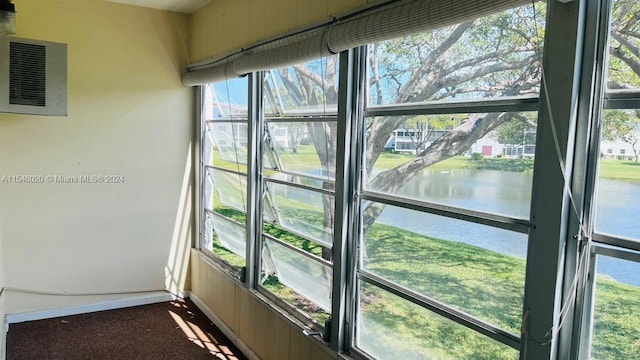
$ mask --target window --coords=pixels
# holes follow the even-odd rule
[[[593,266],[596,274],[596,282],[593,327],[593,337],[591,355],[593,359],[617,359],[632,358],[638,355],[637,349],[640,344],[640,299],[637,295],[640,291],[640,281],[637,276],[640,272],[640,263],[638,262],[621,259],[616,256],[595,255]],[[603,252],[612,253],[608,249]]]
[[[476,358],[513,359],[518,355],[527,247],[527,221],[530,207],[533,161],[528,159],[475,159],[466,154],[475,147],[482,156],[482,147],[491,145],[522,157],[524,144],[535,144],[536,115],[524,100],[515,100],[512,107],[506,107],[501,99],[535,99],[539,91],[539,45],[534,28],[544,28],[543,5],[536,16],[529,5],[468,23],[369,45],[369,101],[365,111],[366,123],[363,190],[360,199],[362,240],[358,282],[359,295],[355,341],[356,348],[378,359],[395,359],[399,353],[410,359],[435,357],[450,359]],[[411,137],[411,141],[396,139],[396,148],[419,149],[402,156],[392,155],[377,150],[391,135],[390,130],[402,128],[397,134]],[[470,329],[469,318],[494,329],[493,334],[482,334]],[[454,108],[464,102],[469,112],[460,113]],[[482,111],[473,111],[478,99],[483,99]],[[495,46],[491,40],[502,36],[505,41]],[[414,129],[423,129],[424,136],[417,137]],[[434,49],[448,48],[441,55]],[[508,223],[523,224],[511,228]]]
[[[333,56],[266,72],[263,90],[266,108],[271,109],[265,116],[266,130],[264,137],[268,146],[263,182],[263,192],[265,214],[272,214],[271,218],[265,218],[263,224],[263,269],[261,288],[282,300],[322,326],[331,312],[332,274],[332,252],[334,220],[334,197],[337,135],[338,56]]]
[[[231,81],[217,83],[204,87],[204,109],[202,119],[202,176],[203,212],[202,216],[203,230],[200,248],[215,254],[233,271],[239,274],[241,268],[245,266],[246,246],[246,204],[247,178],[246,174],[248,125],[247,121],[248,111],[248,83],[246,78]]]
[[[536,2],[469,21],[366,45],[331,56],[252,73],[249,78],[206,85],[202,129],[203,163],[202,174],[203,210],[201,248],[235,276],[246,266],[253,279],[245,284],[315,332],[327,326],[331,347],[362,359],[465,359],[566,358],[572,360],[634,357],[640,347],[639,291],[640,237],[636,220],[640,214],[640,142],[639,3],[629,0],[605,0],[597,2]],[[543,50],[543,38],[563,38],[561,47],[551,40]],[[579,80],[564,77],[582,71]],[[584,50],[571,47],[584,42]]]
[[[594,228],[587,296],[583,301],[587,313],[586,328],[590,330],[592,337],[584,336],[585,341],[590,343],[586,347],[592,359],[632,358],[637,355],[640,344],[640,328],[638,315],[640,292],[640,235],[636,220],[640,214],[640,168],[637,161],[640,145],[640,68],[634,67],[640,60],[637,52],[640,47],[639,28],[637,17],[640,5],[637,1],[613,0],[602,13],[603,24],[608,27],[608,41],[607,70],[604,76],[604,101],[598,117],[601,123],[600,138],[596,145],[613,144],[613,148],[607,148],[607,154],[618,153],[617,157],[602,157],[597,159],[598,175],[594,182],[593,196],[595,207],[593,217]]]

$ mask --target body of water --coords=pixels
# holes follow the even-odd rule
[[[532,174],[494,171],[455,170],[448,172],[437,172],[425,170],[414,178],[396,194],[401,196],[476,210],[500,214],[525,219],[529,219],[531,195]],[[402,208],[387,206],[377,221],[428,236],[461,242],[477,246],[505,254],[526,258],[528,235],[444,217],[422,213]],[[640,228],[635,220],[640,219],[640,185],[610,180],[600,180],[596,220],[597,231],[636,239],[640,239]],[[601,256],[598,260],[598,272],[624,283],[640,286],[640,276],[637,272],[637,264]]]

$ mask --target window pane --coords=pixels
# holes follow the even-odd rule
[[[527,235],[482,225],[424,213],[387,205],[372,226],[364,229],[364,241],[363,268],[368,271],[416,292],[432,298],[516,334],[520,331],[527,245]],[[366,203],[364,213],[364,224],[368,224],[367,214],[375,213],[374,208],[383,205],[379,203]]]
[[[213,177],[211,171],[207,170],[203,179],[203,209],[213,210],[215,206],[214,198],[213,194],[215,190],[214,189]]]
[[[518,351],[499,343],[403,299],[367,283],[360,282],[359,301],[357,312],[356,346],[378,359],[396,360],[449,359],[518,359]]]
[[[240,171],[241,167],[233,166],[237,163],[246,164],[247,160],[248,146],[248,140],[247,136],[248,130],[248,126],[246,122],[242,123],[211,123],[207,124],[207,130],[205,140],[205,144],[207,147],[210,143],[213,154],[214,163],[218,166],[230,167],[234,170]],[[208,160],[209,155],[207,152],[205,160]],[[225,164],[222,162],[230,162],[234,164]],[[241,171],[245,171],[243,165]]]
[[[246,231],[243,226],[229,219],[213,213],[211,215],[211,219],[216,236],[222,246],[237,255],[243,258],[246,256]]]
[[[612,10],[610,22],[610,43],[608,71],[608,87],[613,90],[616,89],[640,89],[640,23],[638,17],[638,13],[640,10],[640,5],[637,1],[629,0],[613,0],[612,5]]]
[[[640,352],[640,263],[603,256],[598,256],[597,263],[596,292],[594,314],[594,324],[592,348],[592,359],[635,359]],[[608,274],[615,268],[627,275],[618,280],[613,278]]]
[[[316,261],[272,240],[265,239],[265,245],[268,251],[269,257],[266,265],[267,275],[275,275],[280,283],[287,286],[324,310],[330,313],[331,305],[331,288],[332,274],[331,267],[318,261]]]
[[[233,222],[223,218],[221,216],[207,212],[205,215],[203,239],[201,244],[201,248],[212,252],[225,262],[239,271],[245,264],[245,256],[241,249],[242,244],[244,244],[245,236],[244,228]]]
[[[214,198],[214,210],[221,206],[224,207],[228,207],[245,213],[246,205],[247,178],[243,175],[234,174],[224,171],[216,169],[207,169],[207,175],[213,179],[214,187],[216,191],[216,195]]]
[[[203,237],[201,243],[201,248],[211,251],[232,266],[239,270],[245,263],[246,230],[242,224],[246,222],[245,213],[245,202],[246,177],[242,175],[232,174],[224,171],[211,168],[207,168],[203,180],[203,206],[206,211],[205,215]]]
[[[483,114],[426,115],[399,117],[382,117],[370,118],[367,137],[368,156],[366,165],[367,175],[365,189],[404,197],[522,218],[527,218],[529,214],[532,184],[533,160],[535,149],[537,113],[491,113]],[[382,143],[386,149],[376,156],[375,149]]]
[[[279,157],[279,170],[287,172],[300,173],[323,178],[335,178],[337,135],[337,123],[333,121],[321,122],[272,122],[268,124],[270,141],[270,145],[274,150],[275,156]]]
[[[336,161],[337,135],[338,55],[267,71],[265,75],[264,88],[265,120],[267,125],[262,136],[264,140],[264,181],[263,232],[268,237],[263,243],[263,276],[261,285],[278,297],[298,309],[293,315],[305,314],[322,325],[329,318],[331,286],[331,248],[333,240],[334,184]],[[291,246],[291,248],[272,240],[273,238]]]
[[[495,97],[506,97],[539,93],[540,71],[538,61],[541,56],[542,31],[545,27],[545,5],[537,2],[535,11],[528,5],[462,24],[374,44],[369,47],[369,104],[374,105]]]
[[[267,114],[279,116],[287,116],[303,114],[337,114],[337,107],[338,71],[339,67],[337,55],[268,71],[265,82],[266,110]]]
[[[244,225],[246,221],[246,191],[247,187],[246,172],[248,133],[247,117],[248,113],[248,79],[244,78],[210,84],[204,87],[202,135],[202,161],[205,167],[202,176],[203,223],[201,248],[212,252],[219,258],[239,271],[245,264],[246,231]],[[213,168],[213,166],[228,170],[226,171]]]
[[[333,207],[334,197],[330,195],[324,195],[318,192],[300,188],[274,183],[267,183],[267,189],[272,206],[277,216],[277,222],[279,226],[301,236],[314,241],[327,247],[332,247],[333,225]]]
[[[203,115],[205,120],[229,119],[247,118],[248,110],[248,78],[244,77],[211,84],[205,87],[205,92],[204,113]]]
[[[603,123],[598,190],[596,221],[596,231],[630,238],[640,241],[640,228],[636,222],[640,217],[640,165],[635,154],[640,153],[640,110],[605,110],[603,117]],[[611,154],[605,149],[612,149]]]

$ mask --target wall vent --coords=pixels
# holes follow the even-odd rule
[[[0,37],[0,112],[41,115],[67,115],[67,44],[62,44],[10,37]]]

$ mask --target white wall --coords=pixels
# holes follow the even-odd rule
[[[22,0],[16,3],[18,37],[68,43],[68,117],[48,117],[0,114],[0,176],[36,175],[65,176],[94,175],[98,176],[119,175],[124,177],[124,183],[79,184],[65,183],[26,184],[12,182],[10,178],[0,183],[0,234],[2,244],[5,286],[54,293],[100,293],[164,289],[168,286],[175,290],[183,289],[187,283],[188,249],[190,244],[193,118],[193,90],[181,86],[180,75],[188,62],[188,15],[93,0]],[[46,296],[5,290],[6,312],[10,314],[92,303],[112,299],[123,299],[126,295],[98,296]]]

